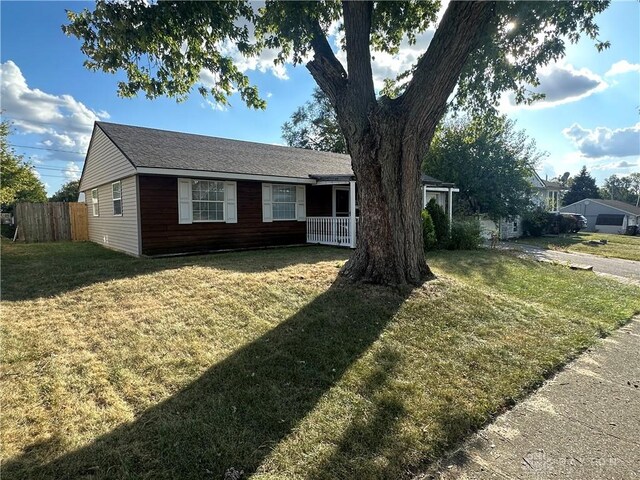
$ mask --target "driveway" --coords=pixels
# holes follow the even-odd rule
[[[502,243],[498,247],[502,249],[520,251],[539,260],[544,260],[583,266],[592,266],[594,272],[601,274],[609,275],[631,281],[634,283],[640,283],[640,262],[613,258],[606,258],[588,254],[563,252],[559,251],[542,249],[537,247],[522,244]]]

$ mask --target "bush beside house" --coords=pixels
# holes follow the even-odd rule
[[[427,208],[422,213],[423,238],[425,251],[431,251],[437,249],[462,250],[470,250],[477,249],[482,242],[480,222],[476,219],[468,219],[464,220],[458,219],[453,220],[450,231],[447,217],[444,216],[446,230],[439,240],[437,236],[438,228]],[[435,206],[443,210],[436,204]]]
[[[435,249],[437,244],[437,240],[433,221],[429,213],[426,209],[421,212],[422,217],[423,235],[424,251],[430,251]]]
[[[579,222],[575,217],[568,215],[562,215],[555,213],[548,212],[541,208],[537,208],[524,214],[522,223],[523,227],[523,233],[525,236],[538,237],[547,234],[565,234],[580,231],[580,226]]]
[[[445,213],[443,208],[432,198],[427,204],[426,208],[433,222],[438,248],[446,248],[449,236],[449,223],[447,215]]]
[[[477,220],[473,219],[471,220],[453,220],[451,227],[451,233],[448,245],[448,250],[473,250],[478,248],[482,241],[480,224]]]

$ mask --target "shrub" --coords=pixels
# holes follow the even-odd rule
[[[549,231],[551,227],[551,215],[542,208],[537,208],[526,212],[523,216],[522,222],[523,234],[526,236],[538,237]]]
[[[15,226],[11,225],[3,224],[0,227],[0,232],[1,236],[7,238],[12,239],[14,235],[15,231]]]
[[[436,239],[438,248],[445,248],[448,242],[449,236],[449,223],[448,218],[443,209],[436,201],[433,197],[428,203],[426,209],[431,217],[434,226]]]
[[[478,248],[482,241],[480,223],[476,220],[453,220],[451,228],[451,233],[448,245],[448,249],[453,250],[472,250]]]
[[[432,218],[427,210],[423,210],[421,213],[422,221],[424,250],[429,251],[435,249],[437,241],[434,224]]]

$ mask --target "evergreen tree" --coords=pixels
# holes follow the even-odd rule
[[[586,198],[601,198],[594,178],[590,175],[585,166],[583,166],[579,173],[569,181],[570,187],[569,191],[565,195],[563,199],[563,205],[569,205]]]

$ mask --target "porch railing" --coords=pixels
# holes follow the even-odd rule
[[[312,243],[328,245],[344,246],[349,247],[351,244],[351,234],[349,226],[350,221],[349,217],[307,217],[306,222],[306,227],[307,243]]]

